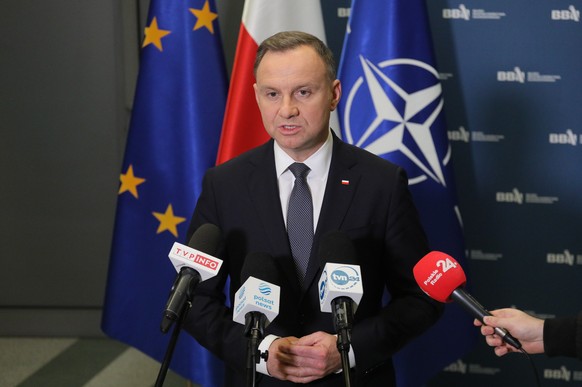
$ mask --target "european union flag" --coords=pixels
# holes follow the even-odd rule
[[[188,222],[201,189],[204,171],[215,163],[226,99],[227,85],[226,71],[214,0],[151,0],[141,55],[140,69],[123,165],[122,169],[102,326],[105,333],[140,350],[158,360],[162,361],[171,335],[163,335],[160,330],[162,316],[176,272],[167,256],[175,240],[185,244]],[[221,363],[202,348],[188,335],[182,333],[178,341],[170,368],[184,377],[197,383],[212,386],[220,385],[223,380]]]
[[[435,64],[427,14],[424,0],[353,0],[352,7],[340,63],[339,77],[343,87],[343,97],[338,107],[343,139],[402,166],[408,173],[410,186],[432,249],[446,252],[464,264],[465,258],[462,224],[456,196],[451,154],[444,118],[442,90]],[[448,305],[444,315],[436,326],[402,350],[395,358],[399,386],[420,386],[448,364],[466,354],[474,345],[477,335],[470,316],[455,305]]]

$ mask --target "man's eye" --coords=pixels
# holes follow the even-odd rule
[[[299,90],[299,95],[303,96],[307,96],[310,95],[310,91],[308,90]]]

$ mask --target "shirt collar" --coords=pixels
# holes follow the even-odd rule
[[[313,154],[307,159],[303,163],[307,165],[311,170],[309,174],[309,178],[319,178],[327,176],[331,162],[333,143],[332,135],[330,130],[327,138],[323,145]],[[286,169],[295,162],[274,140],[274,151],[276,171],[278,177],[288,170]]]

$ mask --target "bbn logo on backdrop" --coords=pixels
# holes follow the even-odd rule
[[[443,168],[450,160],[450,150],[444,129],[441,137],[434,136],[440,129],[435,129],[443,109],[442,91],[437,72],[432,66],[417,60],[404,58],[388,60],[375,64],[360,55],[361,66],[363,75],[357,78],[353,85],[348,85],[348,93],[344,116],[345,141],[367,150],[381,157],[389,155],[389,159],[405,168],[409,176],[411,185],[430,179],[442,186],[446,186]]]
[[[551,19],[554,20],[565,21],[569,21],[580,22],[580,11],[571,5],[566,9],[555,9],[551,10]]]

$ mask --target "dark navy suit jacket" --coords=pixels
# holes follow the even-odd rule
[[[416,284],[412,271],[414,264],[428,252],[428,244],[409,191],[406,174],[403,169],[366,151],[345,143],[333,135],[333,154],[322,207],[315,235],[311,258],[303,288],[297,280],[281,208],[274,159],[273,140],[219,166],[208,170],[204,179],[202,192],[193,215],[189,234],[206,222],[220,227],[224,242],[217,257],[225,260],[220,275],[199,284],[184,328],[198,341],[225,362],[228,368],[227,387],[245,385],[245,364],[247,340],[244,336],[242,325],[232,322],[232,310],[224,305],[223,286],[230,275],[230,300],[241,285],[240,274],[246,254],[254,252],[264,252],[273,256],[281,271],[280,315],[266,328],[266,334],[300,337],[318,331],[334,333],[332,315],[320,312],[318,293],[318,282],[321,272],[317,254],[322,236],[331,231],[344,231],[354,242],[362,272],[364,294],[356,312],[352,336],[352,345],[356,360],[355,374],[358,386],[396,386],[391,356],[410,340],[423,332],[436,321],[442,312],[442,306],[428,298]],[[335,374],[310,384],[318,386],[344,386],[343,377]],[[267,376],[259,376],[257,386],[283,386],[292,384]],[[381,302],[386,288],[392,298],[385,307]]]

